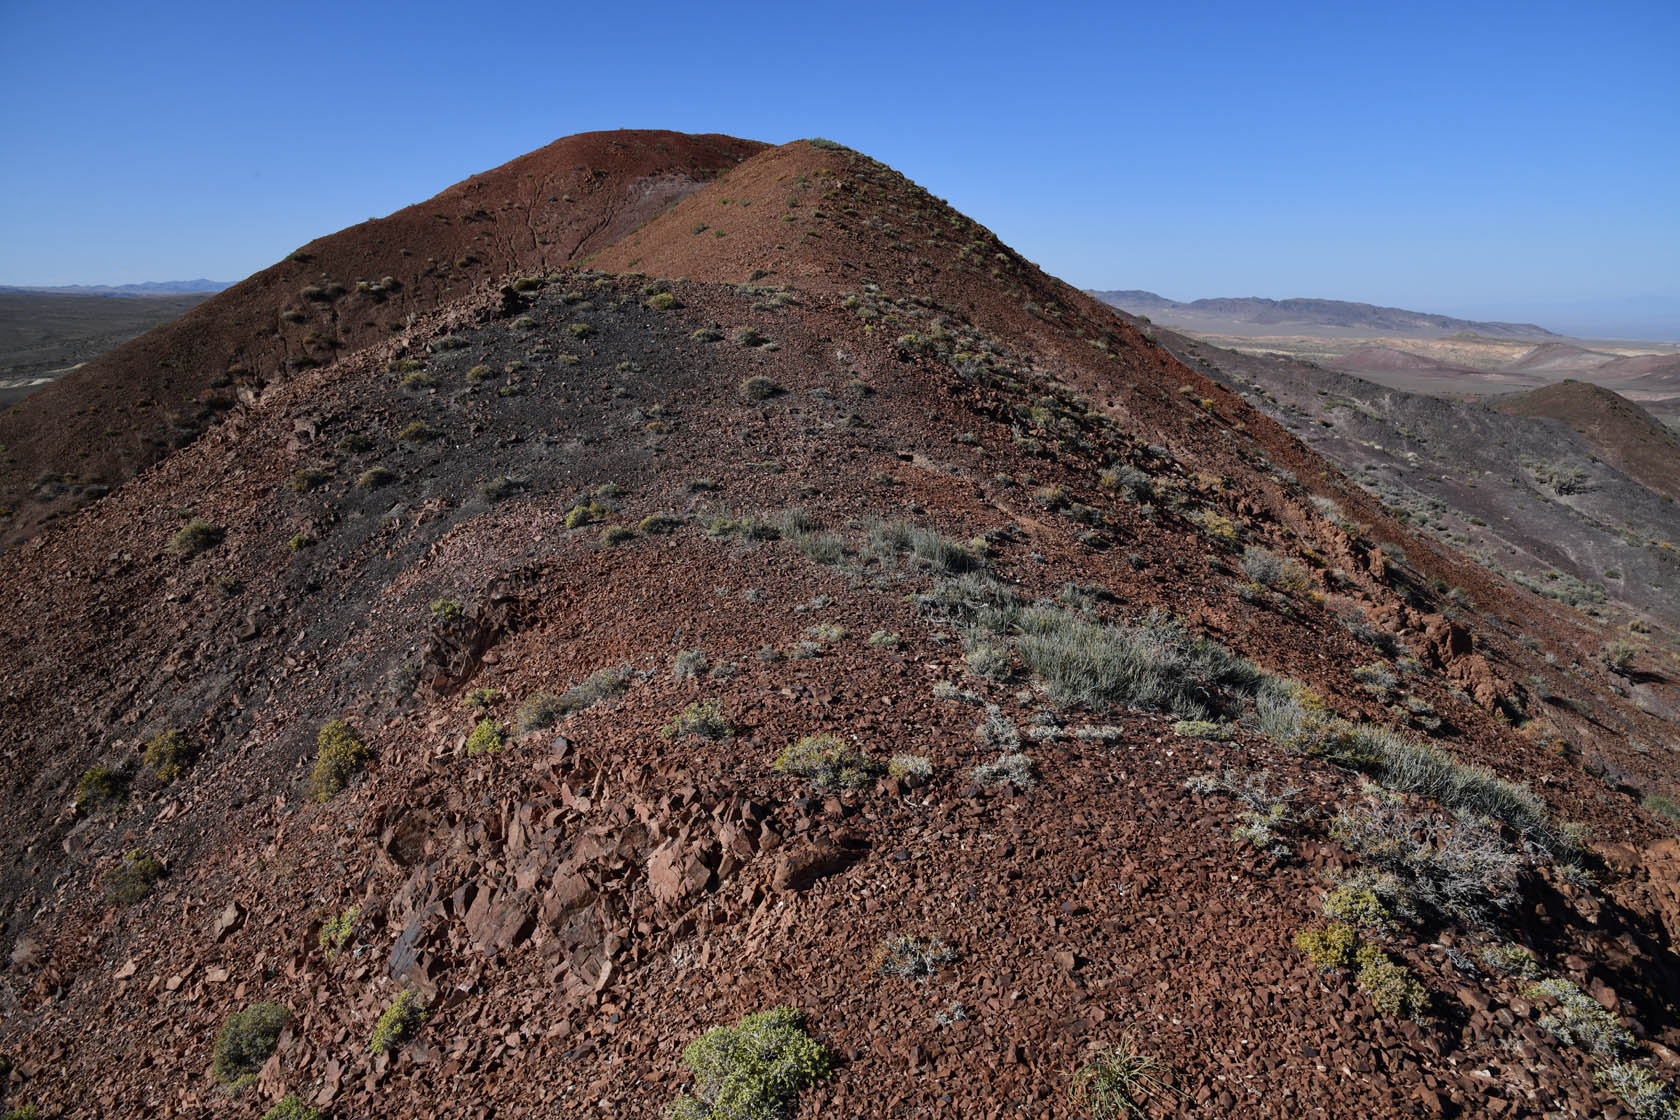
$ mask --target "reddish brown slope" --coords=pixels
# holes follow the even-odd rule
[[[809,302],[858,318],[868,332],[894,341],[902,360],[951,346],[951,314],[1003,341],[1042,374],[1091,398],[1144,442],[1157,441],[1198,458],[1210,471],[1248,471],[1243,458],[1254,453],[1207,435],[1210,422],[1260,425],[1252,435],[1278,463],[1309,470],[1306,450],[1230,392],[1183,366],[1104,303],[1042,272],[986,229],[891,168],[848,149],[799,140],[761,153],[697,191],[644,227],[588,260],[594,267],[743,285],[742,291],[790,286]],[[882,294],[905,305],[882,313]]]
[[[1646,486],[1680,501],[1680,438],[1635,403],[1604,387],[1575,380],[1567,380],[1493,402],[1496,408],[1511,415],[1553,418],[1584,435],[1602,458]]]
[[[859,183],[858,226],[805,261],[755,215],[731,236],[811,280],[786,293],[563,272],[507,306],[490,290],[423,318],[406,334],[279,385],[205,438],[0,561],[19,607],[1,615],[0,745],[10,816],[0,824],[6,946],[0,1048],[20,1060],[11,1098],[74,1114],[255,1118],[290,1091],[336,1116],[660,1115],[682,1087],[680,1048],[704,1029],[776,1003],[797,1003],[844,1065],[802,1100],[800,1116],[1025,1115],[1071,1120],[1069,1073],[1126,1032],[1171,1063],[1184,1094],[1157,1111],[1271,1117],[1410,1117],[1433,1102],[1456,1114],[1523,1117],[1608,1106],[1584,1058],[1546,1041],[1520,980],[1455,967],[1483,935],[1401,935],[1386,944],[1434,990],[1444,1018],[1424,1028],[1380,1014],[1346,973],[1321,974],[1289,945],[1292,929],[1317,922],[1323,872],[1348,863],[1329,822],[1365,801],[1351,773],[1240,728],[1231,742],[1190,738],[1167,713],[1053,703],[1001,633],[1005,667],[978,670],[947,610],[978,589],[910,556],[870,519],[907,517],[981,550],[1005,593],[1117,622],[1161,609],[1273,671],[1310,683],[1340,713],[1403,726],[1425,715],[1442,750],[1530,782],[1614,861],[1591,892],[1541,868],[1509,935],[1673,1045],[1673,839],[1600,774],[1650,783],[1661,725],[1614,694],[1629,684],[1571,658],[1600,640],[1588,624],[1452,562],[1357,495],[1326,517],[1308,499],[1339,476],[1265,420],[1150,346],[1030,267],[933,245],[928,267],[904,258],[872,221],[957,225],[901,179]],[[1277,863],[1231,838],[1240,803],[1183,787],[1193,772],[1260,766],[1306,791],[1285,831],[1299,862]],[[511,723],[522,701],[625,661],[632,670],[617,696],[489,754],[468,754],[468,689],[495,689],[491,714]],[[772,766],[795,737],[830,731],[880,757],[929,757],[933,781],[821,792]],[[204,1071],[227,1014],[259,998],[291,1007],[294,1021],[257,1086],[232,1099]],[[304,798],[316,728],[347,716],[376,750],[369,771],[324,806]],[[975,781],[985,704],[1017,728],[1038,782],[1018,791]],[[869,953],[893,934],[946,937],[959,956],[925,984],[873,975]],[[373,1021],[404,984],[430,1002],[418,1036],[390,1056],[368,1052]],[[105,875],[138,846],[170,864],[151,895],[123,908],[106,902]],[[189,730],[201,756],[168,786],[138,766],[138,745],[166,726]],[[66,812],[79,775],[100,760],[133,772],[127,802]],[[659,729],[688,703],[717,701],[734,737],[669,741]],[[725,514],[777,515],[797,504],[832,532],[771,542]],[[1297,558],[1303,573],[1274,589],[1242,585],[1245,546]],[[225,529],[222,542],[194,557],[165,552],[183,507]],[[1379,660],[1415,706],[1369,689],[1351,670]],[[718,671],[679,680],[672,658],[699,648]],[[343,948],[321,943],[322,921],[356,908]],[[679,254],[669,221],[651,224],[640,245]],[[798,144],[763,161],[829,157]]]
[[[25,535],[43,520],[108,488],[194,435],[234,403],[241,386],[259,386],[298,368],[330,362],[337,352],[356,349],[403,327],[411,316],[464,296],[487,280],[562,267],[622,236],[712,176],[764,147],[757,142],[663,131],[620,131],[574,135],[457,184],[426,201],[313,241],[293,255],[207,301],[180,319],[123,345],[0,415],[0,503],[17,511],[6,528],[10,540]]]

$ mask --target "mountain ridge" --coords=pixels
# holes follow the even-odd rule
[[[80,284],[48,286],[0,285],[0,292],[104,296],[145,296],[149,295],[215,293],[232,286],[233,282],[214,281],[202,278],[194,280],[174,281],[156,281],[116,285],[92,285]]]
[[[1470,332],[1496,337],[1553,339],[1557,334],[1535,324],[1471,320],[1366,303],[1312,298],[1269,299],[1260,297],[1208,298],[1185,302],[1175,301],[1144,290],[1092,290],[1091,294],[1130,313],[1154,316],[1169,312],[1221,318],[1237,322],[1265,325],[1295,324],[1368,329],[1381,332],[1424,329],[1447,333]]]
[[[1550,976],[1614,998],[1642,1050],[1674,1045],[1679,846],[1637,794],[1672,788],[1661,756],[1661,647],[1641,646],[1616,670],[1569,657],[1606,639],[1597,622],[1520,590],[1407,526],[1266,414],[887,166],[835,144],[669,139],[672,152],[746,153],[708,176],[647,174],[651,145],[575,208],[568,241],[539,271],[520,242],[426,301],[292,370],[270,364],[204,429],[0,555],[0,644],[11,660],[0,688],[0,916],[6,941],[0,1047],[17,1062],[15,1095],[69,1116],[257,1117],[281,1100],[346,1116],[698,1115],[714,1088],[683,1061],[691,1042],[752,1012],[791,1007],[832,1070],[769,1104],[788,1117],[1028,1113],[1055,1120],[1088,1114],[1068,1090],[1126,1044],[1160,1062],[1159,1111],[1410,1118],[1429,1103],[1470,1115],[1613,1108],[1587,1056],[1538,1034],[1527,979],[1456,963],[1517,938]],[[1327,879],[1373,868],[1339,821],[1489,852],[1492,927],[1395,911],[1395,933],[1364,933],[1368,975],[1305,955],[1326,926]],[[296,270],[207,311],[205,359],[295,304]],[[442,261],[495,201],[469,196],[407,249]],[[283,1027],[231,1072],[218,1040],[258,1001]],[[106,428],[78,380],[56,397],[60,441],[82,447]],[[337,277],[372,240],[355,228],[310,244]],[[1405,759],[1442,781],[1408,785],[1380,759]],[[367,307],[347,284],[312,314]],[[1457,815],[1470,790],[1498,827]],[[566,142],[607,154],[636,135]]]
[[[0,542],[20,540],[46,521],[109,489],[218,422],[218,418],[287,373],[328,363],[339,350],[359,347],[402,326],[407,317],[464,296],[485,279],[569,262],[646,221],[677,196],[765,145],[726,137],[647,130],[570,136],[453,185],[429,199],[309,242],[281,261],[216,294],[165,326],[131,340],[0,412],[0,444],[10,451],[0,462],[0,503],[15,512],[0,531]],[[112,420],[94,437],[66,444],[67,418],[92,409]]]

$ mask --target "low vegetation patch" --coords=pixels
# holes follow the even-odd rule
[[[1210,720],[1232,706],[1232,696],[1252,694],[1262,677],[1258,668],[1212,641],[1189,632],[1181,623],[1156,613],[1137,625],[1101,623],[1059,608],[1036,607],[1021,611],[1018,622],[1023,632],[1016,646],[1028,668],[1042,678],[1056,703],[1098,709],[1121,707],[1174,713],[1185,719]]]
[[[1680,804],[1673,798],[1663,794],[1651,794],[1644,798],[1642,804],[1648,810],[1674,823],[1680,824]]]
[[[1366,774],[1388,789],[1425,797],[1452,811],[1502,821],[1551,854],[1565,854],[1571,846],[1568,836],[1550,823],[1543,801],[1525,786],[1505,781],[1484,768],[1461,763],[1435,747],[1414,741],[1385,728],[1347,721],[1330,713],[1321,698],[1296,682],[1267,677],[1256,696],[1258,728],[1281,743]]]
[[[814,562],[824,565],[834,565],[842,563],[847,555],[843,539],[836,534],[823,532],[802,532],[795,534],[786,534],[796,547]]]
[[[879,945],[872,956],[871,967],[875,974],[884,978],[905,978],[923,982],[937,974],[941,966],[957,959],[957,954],[940,938],[922,939],[905,935],[898,935],[887,939]]]
[[[803,1014],[794,1008],[781,1007],[747,1016],[734,1025],[711,1029],[684,1049],[683,1062],[697,1079],[691,1095],[680,1096],[667,1112],[667,1120],[778,1120],[791,1114],[799,1093],[827,1077],[835,1062],[825,1049],[804,1030]]]
[[[213,1056],[212,1073],[216,1080],[231,1088],[241,1088],[255,1079],[257,1073],[275,1049],[282,1029],[291,1016],[288,1009],[276,1003],[258,1002],[232,1015],[225,1021],[216,1041]]]
[[[778,395],[784,391],[782,387],[768,376],[756,375],[747,378],[740,383],[740,390],[743,395],[753,400],[765,400]]]
[[[1644,1068],[1631,1063],[1618,1061],[1610,1063],[1596,1073],[1595,1080],[1613,1093],[1625,1104],[1635,1120],[1680,1120],[1680,1099],[1671,1087],[1666,1085]]]
[[[478,491],[487,501],[495,503],[517,495],[526,489],[527,483],[524,479],[505,475],[497,475],[477,485]]]
[[[603,700],[619,694],[627,687],[629,680],[628,665],[597,671],[559,696],[541,692],[531,695],[520,707],[517,717],[517,729],[520,734],[549,727],[571,713],[584,710]]]
[[[75,808],[78,813],[84,813],[109,805],[118,804],[125,800],[128,786],[128,778],[124,771],[99,763],[85,771],[78,781],[75,799]]]
[[[901,520],[875,521],[868,528],[869,549],[875,555],[884,557],[909,553],[918,564],[941,576],[958,575],[967,572],[978,572],[984,568],[984,558],[972,548],[946,538],[935,530],[911,525]]]
[[[1279,834],[1293,820],[1288,805],[1300,791],[1292,786],[1277,791],[1270,788],[1270,773],[1266,770],[1250,772],[1228,769],[1221,776],[1197,775],[1186,781],[1186,788],[1201,794],[1225,793],[1245,805],[1232,837],[1280,860],[1292,853]]]
[[[1004,751],[996,760],[975,767],[971,773],[975,783],[982,786],[1009,786],[1019,790],[1030,789],[1036,782],[1034,766],[1029,756],[1019,751]]]
[[[190,520],[177,531],[171,539],[168,550],[177,555],[186,556],[197,555],[215,547],[224,539],[225,530],[221,527],[200,519],[195,518]]]
[[[720,739],[729,737],[735,731],[723,715],[720,707],[714,702],[697,702],[689,705],[661,729],[660,735],[667,739],[683,738]]]
[[[428,442],[441,436],[440,431],[420,421],[408,423],[399,433],[399,438],[406,442]]]
[[[1536,980],[1542,974],[1538,961],[1528,949],[1511,943],[1493,943],[1481,948],[1476,957],[1486,967],[1495,972]]]
[[[491,718],[480,719],[465,741],[465,753],[470,757],[499,751],[504,741],[504,729],[502,724]]]
[[[320,1120],[321,1114],[318,1110],[308,1107],[295,1095],[288,1095],[275,1104],[269,1111],[264,1114],[263,1120]]]
[[[331,915],[324,921],[318,937],[319,943],[330,959],[341,951],[353,934],[360,912],[360,907],[352,906],[336,915]]]
[[[919,755],[899,754],[891,757],[888,763],[887,776],[909,786],[918,786],[927,783],[933,776],[933,765],[928,757]]]
[[[1413,813],[1394,795],[1375,790],[1367,803],[1342,812],[1331,825],[1331,837],[1370,866],[1396,877],[1408,903],[1439,919],[1463,921],[1474,926],[1489,926],[1518,899],[1522,858],[1485,823],[1463,815],[1450,819],[1439,813]]]
[[[1398,930],[1395,910],[1390,901],[1393,896],[1389,891],[1398,889],[1397,884],[1386,883],[1366,869],[1358,869],[1328,892],[1321,906],[1321,914],[1334,923],[1342,923],[1366,933],[1388,934]]]
[[[1128,1117],[1146,1117],[1153,1114],[1153,1104],[1170,1096],[1169,1067],[1159,1059],[1143,1051],[1132,1036],[1124,1033],[1115,1045],[1079,1068],[1072,1077],[1068,1096],[1074,1108],[1096,1120],[1123,1120]]]
[[[1011,660],[1007,651],[999,646],[983,640],[973,640],[964,656],[964,664],[969,672],[984,679],[996,681],[1005,681],[1012,675]]]
[[[569,509],[565,521],[566,528],[572,529],[604,520],[612,511],[610,507],[594,501],[589,501],[576,504]]]
[[[685,519],[679,515],[663,512],[652,514],[642,519],[638,527],[644,534],[657,534],[661,535],[673,533],[685,524]]]
[[[148,894],[164,874],[163,864],[154,856],[139,849],[127,852],[107,876],[107,893],[110,900],[124,906],[140,901]]]
[[[1245,550],[1240,565],[1243,572],[1250,579],[1271,589],[1288,593],[1303,593],[1310,589],[1312,583],[1305,569],[1297,562],[1266,549],[1252,546]]]
[[[803,737],[783,750],[773,764],[777,770],[804,778],[817,788],[830,791],[859,788],[871,782],[882,769],[862,751],[832,732]]]
[[[344,720],[333,720],[321,728],[317,740],[317,756],[312,768],[310,782],[310,797],[324,803],[343,790],[371,756],[369,750]]]
[[[378,1018],[370,1040],[370,1049],[374,1054],[386,1053],[394,1049],[416,1033],[426,1016],[419,995],[412,989],[405,988]]]
[[[287,484],[288,488],[296,492],[303,493],[317,489],[331,480],[330,472],[317,467],[308,467],[300,469],[293,474]]]
[[[1568,980],[1553,978],[1536,983],[1524,992],[1528,999],[1550,1001],[1555,1007],[1540,1017],[1539,1024],[1562,1043],[1581,1049],[1602,1058],[1612,1059],[1634,1046],[1634,1039],[1616,1016]]]
[[[674,682],[680,682],[701,676],[707,670],[708,660],[703,650],[697,649],[687,649],[679,652],[673,659],[671,676]]]
[[[1404,1017],[1422,1022],[1428,1018],[1431,994],[1403,965],[1395,961],[1375,945],[1365,941],[1351,925],[1333,921],[1327,927],[1300,930],[1294,938],[1294,944],[1322,969],[1331,970],[1346,968],[1357,968],[1357,982],[1381,1013],[1392,1018]]]
[[[1621,676],[1631,676],[1633,672],[1633,661],[1640,651],[1636,644],[1623,640],[1616,640],[1608,643],[1603,647],[1602,656],[1605,665],[1611,672]]]

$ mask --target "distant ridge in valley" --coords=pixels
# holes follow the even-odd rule
[[[157,281],[118,285],[84,285],[80,284],[52,286],[0,285],[0,292],[11,292],[76,295],[134,297],[186,294],[213,294],[231,286],[233,281],[217,281],[202,278],[190,280]]]
[[[1092,296],[1128,312],[1206,331],[1222,329],[1237,333],[1250,333],[1242,327],[1280,328],[1266,333],[1317,333],[1318,329],[1336,332],[1394,335],[1416,334],[1434,336],[1466,332],[1501,338],[1552,338],[1560,336],[1536,324],[1468,320],[1435,314],[1347,301],[1299,298],[1276,300],[1254,297],[1201,299],[1188,302],[1175,301],[1144,290],[1091,290]]]
[[[1600,457],[1653,491],[1680,501],[1680,439],[1645,408],[1607,388],[1571,378],[1536,389],[1496,399],[1491,406],[1508,415],[1557,420],[1580,434]]]

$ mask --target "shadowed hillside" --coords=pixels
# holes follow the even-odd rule
[[[1672,723],[1675,665],[1664,633],[1628,637],[1512,586],[1407,526],[1273,420],[887,167],[832,143],[672,139],[746,157],[618,227],[617,190],[595,197],[601,228],[535,269],[510,248],[507,266],[250,393],[201,436],[0,558],[18,608],[0,620],[9,669],[0,701],[8,816],[0,825],[6,966],[0,1049],[15,1062],[7,1097],[72,1116],[261,1117],[282,1101],[335,1116],[1087,1116],[1132,1102],[1147,1115],[1360,1116],[1589,1114],[1616,1106],[1591,1049],[1571,1045],[1543,1015],[1592,1003],[1625,1059],[1654,1069],[1679,1041]],[[442,222],[411,250],[443,260],[460,230]],[[1117,1078],[1127,1045],[1154,1064]],[[707,1032],[740,1024],[752,1047]]]
[[[1680,439],[1642,408],[1610,390],[1579,381],[1568,380],[1496,401],[1495,408],[1512,415],[1556,419],[1584,437],[1598,455],[1632,478],[1674,501],[1680,501]]]
[[[1647,418],[1643,426],[1622,409],[1604,408],[1619,423],[1601,439],[1557,420],[1396,389],[1288,358],[1239,354],[1163,330],[1157,335],[1176,355],[1236,387],[1319,453],[1337,463],[1401,519],[1535,592],[1604,616],[1608,603],[1645,623],[1661,619],[1666,630],[1680,622],[1680,515],[1662,484],[1667,466],[1659,452],[1667,434]],[[1608,443],[1626,437],[1627,459],[1608,453]],[[1581,395],[1566,388],[1556,399],[1581,402]],[[1522,401],[1528,394],[1498,400]]]
[[[449,188],[430,200],[308,243],[288,258],[207,300],[165,328],[137,338],[0,413],[0,504],[15,510],[7,535],[15,540],[37,524],[122,481],[166,452],[193,439],[238,403],[292,372],[329,363],[337,356],[406,329],[411,317],[465,296],[491,278],[512,279],[572,263],[636,227],[690,190],[763,146],[730,138],[651,131],[583,134],[569,137]]]
[[[206,298],[202,293],[136,296],[106,296],[75,293],[14,291],[0,288],[0,409],[13,404],[83,362],[88,361],[145,332],[175,318]]]

